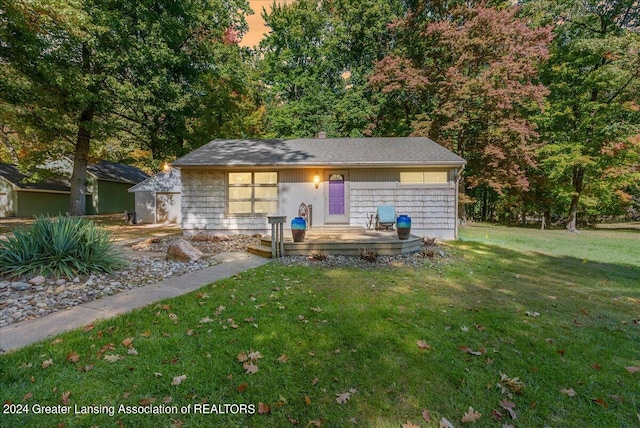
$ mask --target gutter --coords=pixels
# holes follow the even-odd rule
[[[459,205],[460,207],[459,198],[459,189],[460,183],[462,176],[462,174],[465,168],[465,164],[463,164],[460,169],[456,177],[456,189],[455,193],[456,197],[455,208],[455,222],[454,239],[458,240],[459,234],[458,235],[459,216]]]

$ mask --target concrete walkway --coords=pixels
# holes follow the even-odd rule
[[[96,321],[111,318],[119,315],[164,299],[175,297],[195,290],[209,283],[232,276],[243,271],[266,264],[270,260],[243,252],[226,252],[212,257],[220,263],[213,266],[159,282],[110,296],[49,314],[40,318],[24,321],[0,328],[0,353],[19,348],[45,339],[63,332],[86,326]]]

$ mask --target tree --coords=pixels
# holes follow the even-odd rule
[[[403,122],[413,135],[426,135],[467,159],[466,182],[470,188],[500,195],[509,192],[521,192],[527,190],[529,185],[527,170],[535,166],[535,145],[537,134],[528,116],[542,107],[547,90],[538,81],[538,64],[548,56],[547,46],[551,40],[551,29],[547,27],[531,28],[525,20],[517,17],[518,7],[505,7],[500,10],[482,5],[472,7],[459,7],[452,10],[446,20],[425,23],[418,34],[421,40],[416,42],[416,22],[411,14],[406,21],[397,23],[399,27],[410,25],[414,30],[408,40],[420,44],[403,47],[379,62],[370,82],[397,105],[405,108],[396,110],[403,116],[394,120]]]
[[[527,5],[529,13],[545,22],[555,22],[555,37],[549,61],[542,73],[542,77],[550,92],[548,106],[539,121],[543,138],[547,143],[541,152],[543,165],[548,171],[548,177],[554,184],[553,190],[556,198],[565,204],[566,229],[576,231],[579,211],[612,215],[616,209],[633,199],[630,193],[640,180],[638,165],[640,161],[640,147],[638,139],[640,132],[640,37],[640,5],[634,0],[619,0],[604,2],[593,0],[568,1],[534,1]]]
[[[35,129],[33,136],[50,146],[55,145],[73,153],[74,163],[71,179],[71,215],[85,214],[86,168],[92,140],[102,141],[128,133],[147,141],[152,151],[163,153],[168,142],[181,145],[187,130],[187,119],[198,95],[196,88],[203,74],[216,68],[212,54],[217,44],[223,44],[224,35],[229,29],[242,30],[242,13],[248,7],[244,0],[125,1],[91,0],[62,1],[58,0],[23,1],[19,0],[0,0],[0,72],[5,76],[0,83],[0,100],[14,107],[19,128]]]

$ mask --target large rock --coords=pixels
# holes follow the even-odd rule
[[[194,247],[187,241],[183,239],[174,242],[169,245],[166,256],[166,260],[171,260],[185,262],[196,261],[200,259],[203,255],[201,251]]]
[[[201,232],[194,236],[193,235],[192,241],[199,242],[219,242],[228,241],[231,239],[228,235],[221,233],[215,233]]]
[[[40,275],[28,280],[29,284],[37,286],[43,285],[45,283],[46,279],[44,276]]]

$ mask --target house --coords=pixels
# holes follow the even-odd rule
[[[129,193],[128,188],[145,180],[150,177],[139,168],[129,165],[102,160],[100,162],[87,165],[87,176],[88,174],[87,190],[92,196],[90,201],[87,205],[87,214],[105,214],[118,213],[135,210],[135,195]]]
[[[0,163],[0,217],[7,216],[28,217],[47,214],[52,215],[64,214],[69,211],[70,184],[66,177],[71,175],[72,164],[69,160],[51,162],[48,169],[58,172],[54,176],[64,178],[47,178],[30,183],[28,176],[20,173],[16,166],[8,164]],[[142,181],[149,176],[136,167],[105,161],[101,161],[87,167],[88,178],[87,183],[87,214],[108,214],[122,212],[126,210],[133,211],[135,206],[135,197],[126,191],[129,187]]]
[[[0,162],[0,217],[29,217],[49,213],[53,215],[67,212],[69,208],[70,186],[68,181],[63,179],[49,178],[34,183],[28,182],[28,176],[21,173],[16,166]]]
[[[394,205],[397,213],[410,215],[413,234],[452,240],[457,236],[458,179],[466,161],[428,138],[405,138],[327,138],[280,140],[214,140],[174,162],[172,166],[180,168],[182,177],[181,226],[185,234],[190,235],[203,230],[240,233],[263,233],[270,231],[267,215],[286,215],[289,221],[297,215],[303,202],[307,208],[309,220],[313,227],[327,225],[368,226],[379,205]]]
[[[180,223],[181,215],[181,177],[180,170],[176,168],[168,168],[152,176],[134,186],[129,188],[128,192],[135,194],[135,210],[138,222],[147,223]]]

